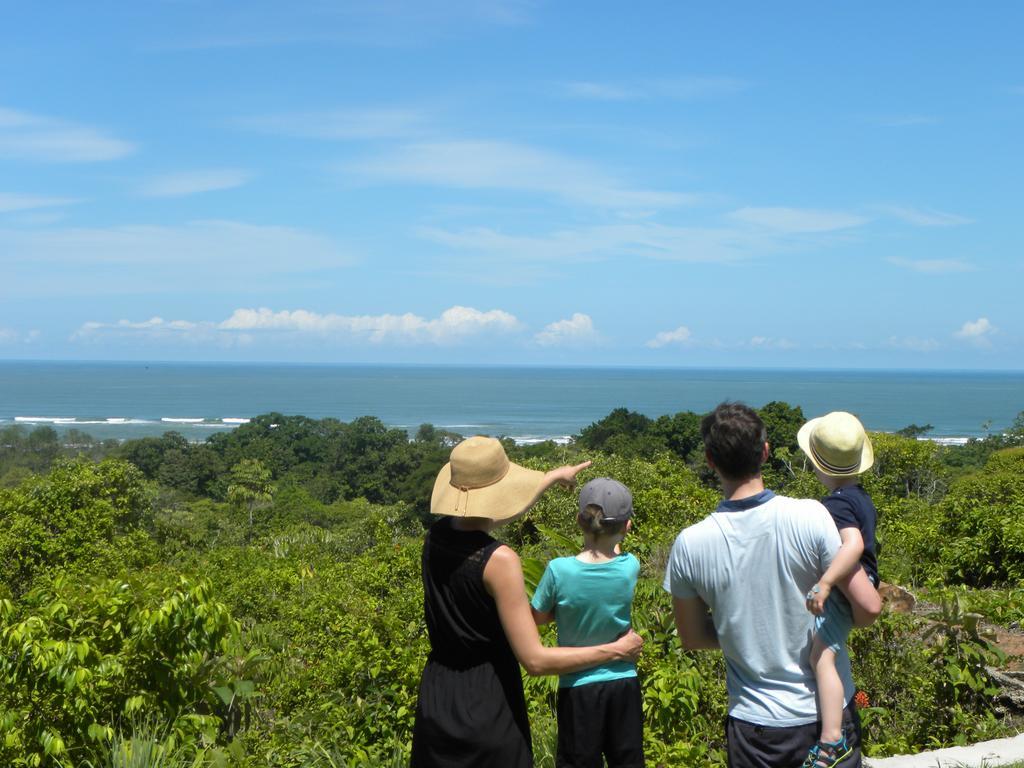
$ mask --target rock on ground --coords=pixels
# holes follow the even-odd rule
[[[963,747],[953,747],[914,755],[898,756],[886,758],[865,758],[864,763],[867,768],[994,768],[1024,761],[1024,734],[1014,737],[983,742]]]

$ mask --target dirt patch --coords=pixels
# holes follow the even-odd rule
[[[1002,627],[985,627],[995,634],[995,643],[1008,657],[1002,668],[1011,671],[1024,671],[1024,631],[1009,629]]]

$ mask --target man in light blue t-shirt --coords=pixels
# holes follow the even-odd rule
[[[726,731],[730,768],[784,768],[800,766],[820,732],[815,694],[815,678],[809,660],[815,617],[806,609],[805,596],[828,567],[841,542],[835,525],[821,502],[778,496],[765,489],[760,470],[769,453],[764,424],[754,410],[740,403],[723,403],[701,422],[707,460],[722,482],[723,499],[713,514],[680,532],[671,550],[663,587],[672,594],[675,621],[682,644],[689,649],[721,649],[726,659],[729,712]],[[860,725],[855,708],[848,703],[843,719],[852,753],[839,764],[844,768],[860,766]],[[855,692],[845,649],[835,659],[849,703]]]

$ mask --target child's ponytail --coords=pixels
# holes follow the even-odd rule
[[[604,516],[604,510],[598,505],[588,505],[578,516],[579,525],[584,532],[597,536],[617,535],[625,529],[625,522],[606,520]]]

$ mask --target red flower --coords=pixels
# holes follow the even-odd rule
[[[865,692],[861,690],[862,691],[857,691],[853,699],[854,703],[857,708],[863,708],[871,706],[869,698]]]

